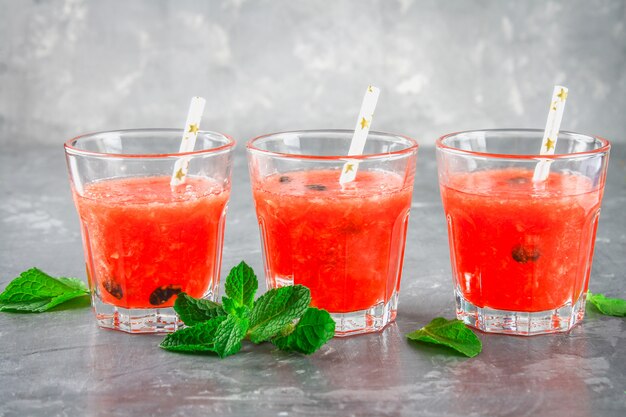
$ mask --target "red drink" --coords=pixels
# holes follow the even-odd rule
[[[533,171],[519,168],[508,168],[450,175],[446,184],[441,187],[444,209],[447,217],[453,269],[457,289],[465,299],[476,306],[508,311],[535,312],[554,309],[576,302],[587,288],[603,187],[581,175],[552,173],[544,184],[535,185],[532,181]]]
[[[367,309],[379,303],[387,303],[399,289],[408,217],[411,201],[412,183],[404,184],[404,178],[394,173],[379,171],[359,171],[355,181],[340,187],[338,170],[308,170],[271,175],[253,180],[254,198],[263,240],[266,265],[271,288],[291,284],[301,284],[310,287],[313,305],[335,313],[346,313]]]
[[[225,212],[229,192],[213,180],[197,177],[188,177],[186,184],[176,191],[170,190],[170,177],[137,177],[101,181],[88,184],[81,195],[73,192],[81,220],[90,285],[95,288],[103,302],[124,308],[156,308],[172,306],[177,293],[183,291],[195,297],[202,297],[218,278]]]

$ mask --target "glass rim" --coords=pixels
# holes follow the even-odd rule
[[[202,130],[198,130],[198,135],[203,134],[215,135],[226,139],[226,143],[222,145],[208,149],[196,150],[188,152],[160,153],[130,154],[105,152],[101,152],[82,149],[74,145],[79,141],[78,140],[105,134],[118,133],[124,133],[157,132],[159,133],[168,132],[172,133],[177,132],[181,137],[184,129],[176,128],[137,128],[133,129],[122,129],[87,133],[76,136],[64,142],[64,148],[66,153],[71,155],[107,158],[141,159],[178,158],[182,156],[193,156],[219,153],[230,150],[235,147],[236,142],[231,136],[218,132]]]
[[[387,138],[398,138],[408,142],[409,146],[404,149],[396,151],[384,153],[370,153],[358,155],[326,155],[298,154],[283,152],[270,151],[257,147],[255,143],[260,140],[286,134],[318,134],[322,133],[337,134],[349,134],[351,139],[354,130],[344,129],[313,129],[309,130],[284,131],[266,134],[259,136],[249,140],[246,145],[246,150],[252,154],[256,153],[276,157],[293,159],[316,160],[325,160],[329,161],[338,160],[372,160],[407,155],[416,152],[419,146],[416,140],[404,135],[375,131],[370,131],[368,135],[375,135]]]
[[[443,151],[469,156],[482,157],[492,159],[518,159],[523,160],[546,159],[550,160],[569,159],[606,153],[610,150],[611,144],[607,139],[596,135],[591,135],[568,131],[560,131],[559,134],[573,135],[582,136],[596,140],[600,142],[601,146],[596,149],[580,152],[540,155],[542,154],[512,154],[481,152],[462,149],[445,144],[444,141],[452,137],[463,134],[468,134],[482,132],[495,133],[499,132],[506,133],[518,132],[529,133],[539,133],[543,135],[544,130],[540,129],[514,128],[507,128],[505,129],[482,129],[461,131],[447,134],[438,138],[435,143],[437,149]]]

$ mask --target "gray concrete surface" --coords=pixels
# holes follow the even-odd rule
[[[453,317],[454,309],[445,223],[437,186],[433,148],[422,148],[419,155],[397,322],[381,333],[333,340],[311,357],[278,352],[268,345],[258,347],[246,346],[240,354],[226,359],[170,353],[157,348],[162,336],[132,335],[99,329],[89,308],[57,311],[38,315],[0,314],[0,416],[188,416],[440,416],[623,417],[626,413],[626,320],[588,311],[583,323],[568,334],[524,337],[479,334],[485,349],[471,360],[430,347],[409,344],[403,334],[421,327],[437,316]],[[54,275],[85,277],[78,222],[70,196],[62,146],[12,147],[0,157],[0,289],[23,270],[35,265]],[[598,234],[590,290],[625,298],[626,226],[623,210],[626,199],[626,145],[613,148]],[[244,258],[261,274],[262,258],[245,159],[241,147],[236,156],[233,191],[227,221],[222,274]]]
[[[553,85],[560,82],[571,89],[563,124],[564,129],[601,135],[615,141],[626,141],[626,3],[622,0],[562,0],[540,1],[430,0],[296,1],[284,0],[174,1],[0,0],[0,148],[19,140],[52,144],[84,132],[139,127],[182,127],[190,96],[200,95],[209,99],[202,127],[230,134],[241,140],[272,131],[324,128],[352,128],[365,87],[372,83],[382,89],[373,129],[406,134],[425,144],[444,133],[461,130],[510,127],[543,128]]]

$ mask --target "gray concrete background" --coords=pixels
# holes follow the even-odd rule
[[[373,129],[408,134],[426,145],[445,132],[475,128],[520,127],[543,128],[552,86],[560,82],[571,89],[563,124],[564,129],[602,135],[616,142],[626,141],[626,2],[605,0],[543,1],[413,1],[409,0],[323,1],[105,1],[66,0],[62,1],[0,0],[0,147],[17,140],[54,145],[82,132],[135,127],[179,127],[184,121],[190,96],[198,94],[209,99],[202,128],[232,134],[241,144],[254,135],[287,129],[352,128],[364,89],[370,83],[383,89]]]

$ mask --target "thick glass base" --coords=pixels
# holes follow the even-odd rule
[[[466,300],[459,291],[455,291],[457,318],[461,320],[466,324],[485,332],[527,336],[552,333],[567,332],[582,320],[584,316],[586,296],[584,292],[574,305],[568,304],[555,309],[537,312],[519,312],[493,309],[486,307],[479,307]]]
[[[170,333],[179,329],[182,325],[173,308],[169,307],[149,309],[127,309],[122,307],[118,307],[104,303],[95,296],[92,299],[97,322],[100,327],[117,330],[129,333]]]
[[[342,337],[375,332],[383,330],[389,324],[395,320],[397,313],[397,306],[398,294],[395,292],[387,303],[379,303],[368,309],[353,312],[343,313],[329,313],[336,323],[335,334],[336,337]]]

